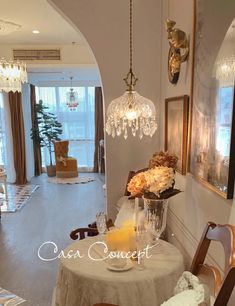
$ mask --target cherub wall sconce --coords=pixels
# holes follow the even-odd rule
[[[169,81],[173,84],[177,84],[179,77],[180,73],[181,63],[187,61],[189,54],[189,42],[186,33],[179,29],[175,28],[176,22],[171,20],[167,19],[166,24],[166,29],[168,33],[168,37],[170,48],[169,47],[168,60],[168,75]]]

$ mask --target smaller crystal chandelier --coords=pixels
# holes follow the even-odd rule
[[[22,87],[22,83],[26,83],[27,81],[27,75],[26,64],[22,62],[16,61],[8,61],[2,58],[1,60],[0,58],[0,91],[9,92],[11,91],[16,92],[16,91],[21,92],[22,90],[21,85]]]
[[[71,86],[70,91],[66,93],[66,103],[68,107],[71,110],[69,111],[74,111],[76,110],[78,105],[79,105],[78,98],[78,94],[72,87],[72,83],[73,77],[70,77],[71,82]]]
[[[216,63],[216,78],[226,83],[230,83],[232,85],[234,84],[235,76],[235,57],[233,54],[232,56],[218,60]]]
[[[137,132],[141,140],[144,135],[152,137],[155,132],[157,128],[155,107],[152,101],[140,95],[136,92],[134,88],[138,80],[133,72],[132,65],[133,52],[132,43],[132,0],[130,0],[130,68],[128,74],[124,80],[127,86],[127,90],[122,96],[118,98],[113,100],[108,107],[107,112],[106,132],[113,137],[123,135],[126,140],[128,136],[128,129],[130,129],[133,136],[137,136]]]

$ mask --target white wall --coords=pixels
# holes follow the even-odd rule
[[[108,0],[90,1],[56,0],[49,1],[66,16],[80,31],[86,38],[93,51],[99,67],[101,75],[103,87],[105,104],[105,110],[111,100],[124,93],[125,87],[122,80],[128,71],[129,49],[129,35],[128,31],[129,19],[129,12],[128,1],[124,0],[112,1]],[[151,0],[146,1],[138,0],[134,0],[134,69],[139,79],[137,90],[143,95],[151,99],[155,104],[159,113],[160,81],[161,39],[161,1]],[[137,169],[145,166],[151,156],[159,147],[159,130],[152,139],[148,138],[142,140],[130,138],[126,141],[122,139],[114,139],[106,136],[107,202],[108,215],[113,218],[116,212],[114,207],[117,200],[124,192],[128,171],[132,169]]]
[[[176,179],[178,187],[184,192],[174,198],[170,201],[169,217],[168,222],[169,237],[171,242],[178,246],[185,255],[188,264],[191,260],[198,242],[207,221],[212,221],[223,224],[228,223],[235,225],[235,200],[226,200],[201,185],[189,174],[185,176],[178,174]],[[183,64],[178,84],[175,87],[168,82],[167,71],[167,62],[168,44],[165,33],[165,29],[163,27],[162,40],[162,52],[161,99],[162,119],[164,112],[164,99],[170,97],[178,96],[186,94],[190,95],[191,91],[192,50],[191,47],[189,62]],[[177,27],[188,33],[192,45],[193,33],[193,0],[169,0],[169,2],[162,0],[163,6],[163,20],[169,17],[177,22]],[[209,256],[209,261],[214,264],[218,264],[219,268],[223,266],[223,260],[221,254],[221,249],[215,246],[212,250],[213,256]],[[164,133],[163,132],[164,120],[162,120],[161,144],[163,148]],[[230,304],[234,306],[234,299]]]

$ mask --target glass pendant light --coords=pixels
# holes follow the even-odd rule
[[[155,107],[152,101],[142,96],[135,91],[135,86],[138,79],[133,72],[132,63],[133,54],[132,41],[132,0],[130,0],[130,68],[128,73],[124,80],[127,86],[126,92],[120,97],[113,100],[108,107],[107,112],[106,130],[107,134],[113,137],[123,135],[126,140],[128,136],[128,130],[134,136],[138,135],[141,140],[144,135],[152,137],[157,129],[156,116],[156,112]]]
[[[73,89],[72,84],[73,77],[70,77],[71,82],[71,86],[70,91],[66,93],[66,95],[67,105],[70,110],[70,111],[74,111],[76,110],[79,103],[78,102],[78,93]]]

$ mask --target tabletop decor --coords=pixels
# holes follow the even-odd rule
[[[165,152],[161,151],[153,154],[153,155],[149,162],[149,169],[161,166],[163,166],[175,169],[177,168],[178,158],[175,154],[171,154],[167,151]]]
[[[149,232],[153,235],[153,241],[159,238],[165,229],[166,225],[166,221],[168,204],[168,199],[173,196],[181,192],[180,190],[174,188],[175,182],[175,170],[177,163],[177,157],[166,152],[160,152],[154,154],[149,163],[150,169],[139,173],[133,177],[128,185],[128,190],[131,194],[131,197],[142,197],[144,200],[144,205],[146,221],[146,227]]]
[[[156,199],[165,197],[163,193],[165,191],[171,189],[174,183],[174,172],[173,168],[166,167],[160,166],[148,170],[143,172],[141,172],[133,177],[128,185],[128,190],[131,194],[131,196],[135,196],[140,195],[144,196],[146,198],[151,198]]]
[[[109,251],[123,251],[127,252],[132,251],[133,253],[136,249],[136,242],[135,223],[131,220],[129,220],[125,222],[121,228],[115,228],[111,230],[106,233],[106,240]]]
[[[129,183],[127,188],[130,193],[132,198],[137,197],[142,197],[152,199],[167,199],[179,193],[181,191],[174,188],[175,182],[175,170],[177,166],[178,159],[175,154],[171,154],[167,152],[160,151],[153,154],[153,156],[149,162],[149,169],[145,171],[140,172],[131,179]]]

